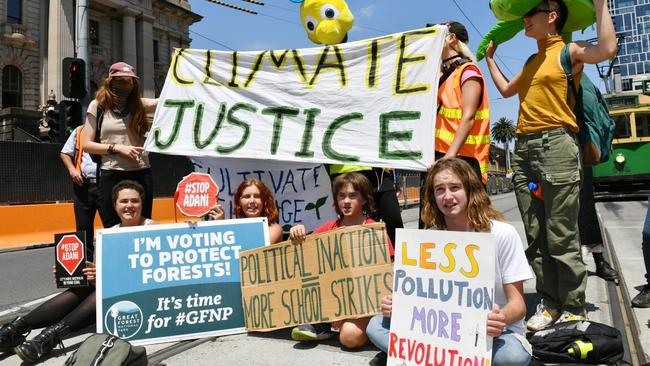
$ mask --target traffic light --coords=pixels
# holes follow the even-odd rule
[[[82,110],[80,102],[74,101],[64,100],[50,109],[47,113],[48,119],[48,124],[50,128],[49,135],[51,142],[65,142],[69,135],[71,134],[73,129],[82,124]]]
[[[80,102],[74,101],[63,101],[59,104],[62,106],[61,110],[64,116],[64,123],[63,123],[65,134],[66,139],[72,132],[76,127],[82,125],[82,110]]]
[[[61,108],[62,104],[57,104],[50,108],[47,112],[49,130],[48,135],[51,142],[61,142],[65,135],[65,132],[62,124],[61,123],[62,114]]]
[[[64,96],[70,98],[82,98],[86,95],[85,80],[85,70],[86,66],[84,60],[77,58],[72,58],[68,57],[63,59],[62,72],[62,91]]]

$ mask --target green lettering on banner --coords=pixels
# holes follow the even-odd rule
[[[167,140],[168,141],[161,141],[161,129],[157,128],[153,131],[154,135],[154,142],[157,148],[164,150],[171,146],[175,142],[178,137],[181,123],[182,125],[185,109],[189,108],[193,108],[195,104],[194,100],[179,100],[169,99],[164,101],[163,105],[166,107],[173,107],[178,108],[175,117],[172,132]]]
[[[276,155],[280,140],[282,129],[283,123],[283,119],[285,115],[289,116],[294,117],[298,115],[300,111],[298,108],[294,108],[285,106],[280,106],[276,107],[271,107],[263,109],[261,112],[264,115],[271,115],[275,116],[273,124],[273,128],[272,139],[270,148],[270,152],[272,155]]]
[[[339,46],[334,45],[332,46],[325,46],[321,54],[315,71],[313,76],[308,85],[310,87],[314,86],[317,80],[319,75],[322,70],[331,69],[339,70],[340,84],[341,87],[347,87],[346,71],[342,55]],[[336,63],[326,63],[327,59],[330,48],[333,49],[334,53],[336,57]]]
[[[370,224],[335,230],[310,236],[300,245],[295,245],[288,241],[272,247],[255,249],[240,255],[242,296],[248,330],[272,330],[268,324],[275,323],[275,328],[308,323],[316,323],[340,319],[378,314],[382,296],[391,293],[392,271],[389,254],[382,251],[381,244],[386,244],[384,224]],[[267,296],[270,305],[265,304],[263,295],[273,292],[275,296]]]
[[[307,77],[302,58],[299,53],[297,49],[292,49],[292,53],[294,62],[296,67],[297,68],[302,81],[306,83],[307,81]]]
[[[199,103],[196,114],[193,131],[193,140],[194,144],[198,149],[202,149],[212,143],[222,125],[226,112],[226,103],[222,101],[219,105],[219,111],[216,122],[215,126],[205,140],[201,141],[201,128],[203,115],[204,105],[203,103]],[[200,109],[200,117],[198,116]]]
[[[393,121],[399,121],[410,120],[419,121],[421,115],[419,111],[394,111],[381,114],[380,117],[380,129],[379,152],[379,157],[383,159],[400,160],[417,160],[422,158],[422,151],[400,150],[394,150],[390,151],[388,148],[389,141],[412,141],[413,130],[394,131],[390,131],[389,124]]]
[[[183,54],[185,51],[185,49],[177,49],[174,57],[172,61],[171,72],[172,81],[180,86],[188,86],[194,84],[194,80],[190,79],[184,79],[180,76],[179,71],[179,65],[182,60]]]
[[[275,292],[269,292],[262,294],[254,295],[247,299],[245,298],[242,299],[245,318],[246,326],[252,326],[256,328],[270,328],[275,327],[272,316],[273,310],[271,297]]]
[[[324,155],[329,158],[341,162],[356,162],[360,160],[360,156],[348,155],[338,152],[332,148],[332,141],[337,130],[344,125],[355,120],[363,120],[363,114],[356,112],[351,113],[340,116],[333,121],[328,127],[323,137],[322,147]]]
[[[437,34],[437,29],[426,29],[428,30],[410,32],[402,34],[398,41],[399,53],[397,64],[395,87],[395,94],[400,95],[404,94],[425,93],[430,90],[430,82],[408,85],[404,84],[407,64],[415,64],[425,62],[427,57],[425,54],[417,55],[412,55],[412,57],[407,57],[406,53],[409,39],[412,37],[420,37],[429,36]]]
[[[237,103],[232,106],[228,112],[227,117],[227,121],[231,124],[235,126],[240,127],[243,131],[240,141],[233,145],[229,146],[218,145],[216,149],[218,152],[225,155],[233,152],[245,145],[248,140],[250,133],[250,127],[249,123],[240,119],[235,116],[235,113],[241,109],[253,113],[254,113],[258,110],[253,106],[246,103]]]
[[[300,150],[293,155],[297,157],[310,158],[314,156],[314,151],[309,149],[310,148],[313,136],[313,129],[315,125],[315,118],[320,114],[321,110],[317,108],[312,108],[310,109],[305,109],[303,112],[306,116],[305,126],[302,137],[301,142],[301,146]]]

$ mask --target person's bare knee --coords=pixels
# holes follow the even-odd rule
[[[346,321],[344,321],[340,329],[339,341],[344,347],[352,349],[364,347],[368,342],[368,338],[365,332],[365,328],[367,325],[369,318],[364,318],[362,319],[357,319]]]

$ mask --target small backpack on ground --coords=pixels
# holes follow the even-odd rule
[[[624,352],[622,337],[618,329],[599,323],[591,321],[570,321],[556,324],[543,330],[528,333],[527,338],[532,346],[535,359],[544,363],[569,363],[592,364],[605,364],[612,365],[623,358]]]
[[[578,139],[582,152],[583,158],[583,165],[589,166],[608,161],[611,150],[612,141],[614,137],[615,124],[609,113],[608,107],[598,88],[591,81],[583,71],[578,89],[576,90],[572,73],[571,62],[569,51],[569,43],[563,47],[560,55],[561,63],[568,80],[568,93],[573,95],[576,103],[573,110],[576,117],[579,128]]]
[[[148,362],[145,348],[141,346],[133,346],[128,342],[114,335],[98,334],[93,334],[85,340],[75,352],[68,357],[65,363],[66,366],[123,366],[146,366]]]

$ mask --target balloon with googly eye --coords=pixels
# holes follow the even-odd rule
[[[316,44],[322,44],[331,45],[345,42],[347,39],[347,33],[352,27],[354,18],[347,4],[344,0],[290,0],[295,3],[301,3],[300,13],[301,17],[301,22],[306,32],[309,39]]]

